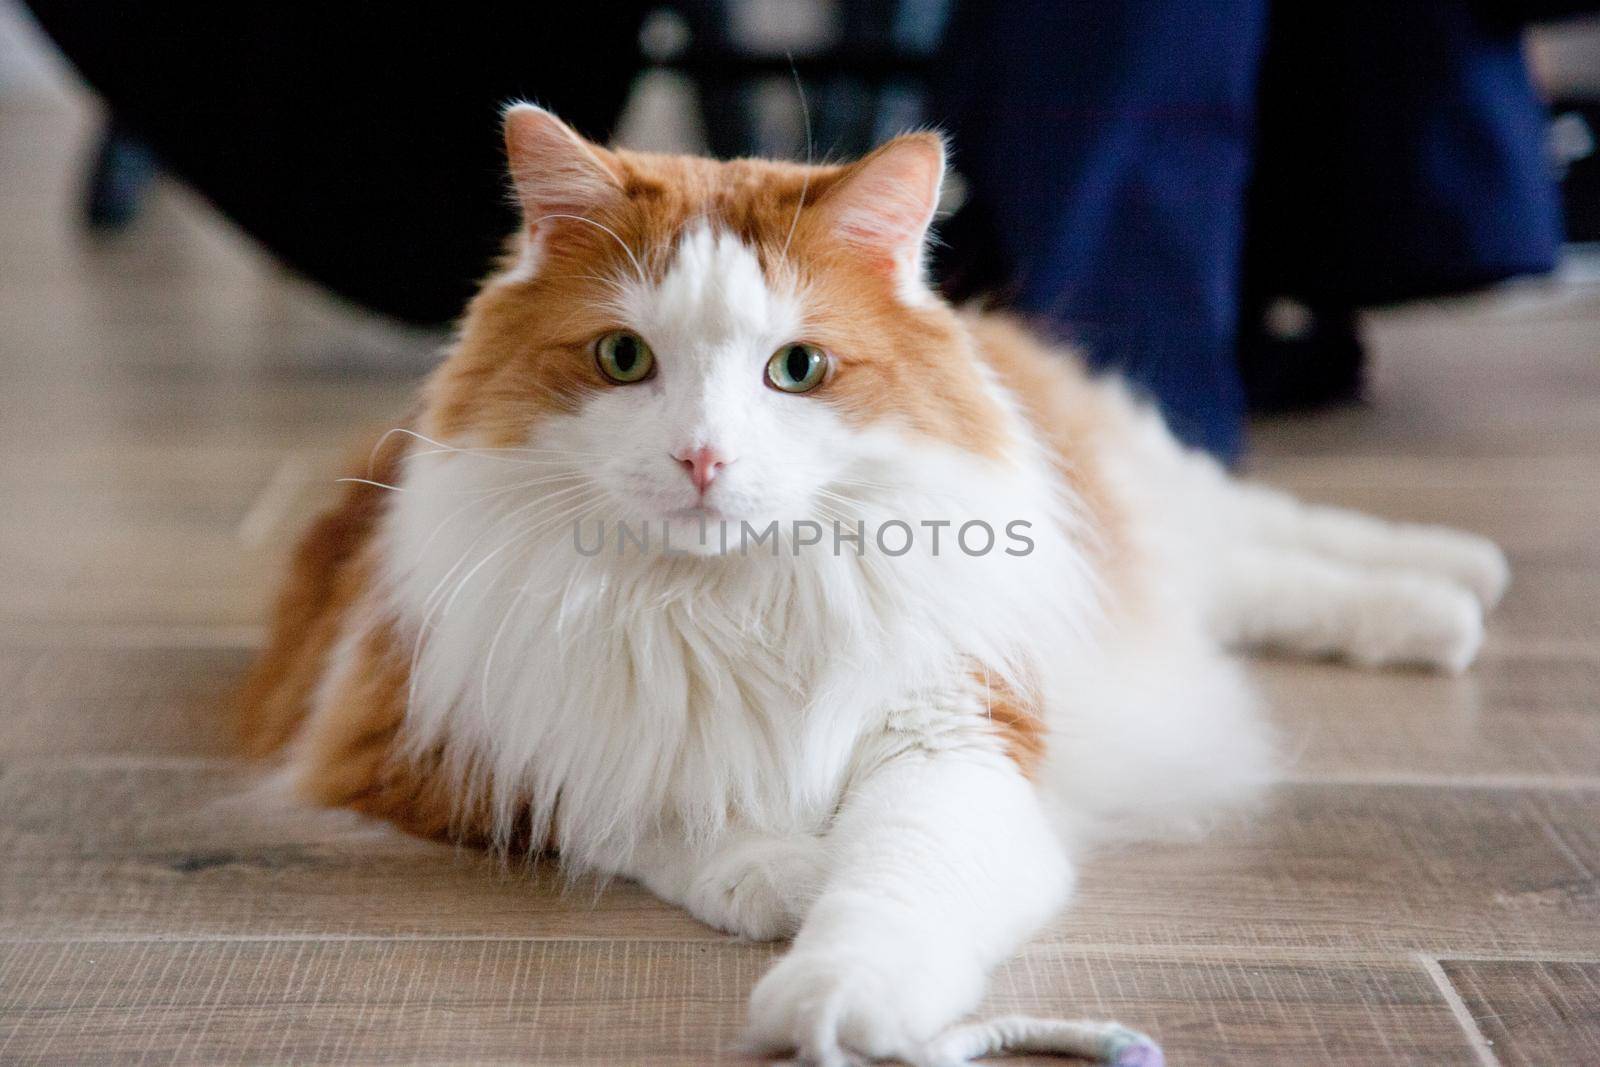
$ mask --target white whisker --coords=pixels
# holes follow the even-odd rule
[[[603,458],[604,453],[584,451],[551,449],[539,449],[524,447],[477,447],[471,448],[441,447],[417,451],[410,454],[416,456],[455,453],[487,457],[491,454],[508,453],[543,456],[594,458]]]
[[[496,650],[517,606],[526,595],[534,576],[530,574],[520,585],[507,608],[492,638],[485,658],[480,689],[480,706],[486,719],[488,715],[490,680]],[[573,522],[581,522],[583,517],[596,510],[598,493],[595,498],[583,498]],[[531,538],[538,531],[528,530],[519,536]]]
[[[411,453],[415,455],[428,455],[444,453],[451,453],[495,459],[500,459],[504,462],[515,462],[495,454],[508,452],[529,455],[564,456],[590,458],[602,458],[605,454],[597,452],[521,447],[499,447],[465,448],[453,446],[406,427],[393,427],[380,436],[369,457],[368,471],[370,476],[378,452],[389,437],[398,434],[406,435],[431,446],[432,449]]]
[[[568,471],[555,473],[539,478],[498,487],[488,488],[438,490],[440,492],[455,495],[466,494],[479,498],[575,478],[586,477],[579,471]],[[380,482],[366,478],[347,476],[335,479],[335,483],[346,483],[361,484],[396,492],[408,492],[407,487]]]
[[[445,590],[451,578],[465,563],[475,547],[498,528],[502,528],[506,522],[530,509],[558,498],[569,497],[574,491],[589,488],[599,495],[601,491],[592,487],[579,485],[526,503],[496,520],[475,538],[429,593],[422,606],[424,618],[417,631],[411,657],[408,684],[408,708],[414,707],[419,673],[418,669],[423,643],[428,633],[435,628],[435,618],[449,613],[449,609],[465,585],[483,566],[506,548],[527,536],[529,531],[537,527],[544,516],[538,516],[521,526],[493,551],[479,560],[446,597]]]
[[[362,484],[386,490],[397,492],[407,492],[408,490],[403,487],[380,482],[372,479],[352,476],[336,478],[335,483],[347,483]]]
[[[595,220],[580,215],[565,213],[550,213],[531,220],[530,226],[549,219],[568,219],[585,223],[594,227],[609,235],[627,255],[635,270],[640,281],[644,282],[647,276],[642,266],[632,250],[614,230]]]
[[[783,250],[783,257],[787,258],[805,203],[809,188],[813,158],[813,139],[811,119],[808,104],[803,87],[791,54],[790,59],[791,70],[803,116],[806,135],[806,170],[804,174],[800,193]]]
[[[522,528],[499,547],[478,562],[457,585],[444,608],[443,617],[448,617],[454,603],[461,591],[480,570],[492,559],[518,541],[538,531],[538,527],[548,527],[571,513],[569,509],[554,517],[540,516],[536,518],[531,526]],[[589,501],[579,496],[580,506],[586,505]],[[592,488],[585,486],[578,486],[573,489],[582,490]]]
[[[428,614],[422,629],[427,630],[431,622],[433,608],[437,607],[436,600],[443,597],[443,588],[481,542],[509,521],[531,509],[569,495],[584,486],[575,486],[548,494],[522,504],[492,522],[470,542],[458,560],[445,574],[423,602],[423,607]],[[478,501],[470,501],[445,521],[474,506]],[[426,543],[423,551],[418,553],[419,562],[426,556]]]

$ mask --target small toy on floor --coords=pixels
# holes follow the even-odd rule
[[[959,1067],[984,1057],[1010,1053],[1071,1055],[1117,1067],[1164,1067],[1164,1056],[1159,1046],[1148,1036],[1115,1023],[1073,1021],[1022,1016],[1006,1016],[991,1020],[954,1027],[928,1045],[917,1067]]]

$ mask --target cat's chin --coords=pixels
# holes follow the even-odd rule
[[[702,524],[713,526],[720,521],[726,521],[729,517],[718,508],[705,504],[698,504],[670,510],[662,517],[670,523],[697,526]]]
[[[737,545],[740,526],[738,518],[710,506],[691,506],[670,512],[663,516],[661,527],[665,535],[662,544],[663,554],[714,557],[729,554]]]

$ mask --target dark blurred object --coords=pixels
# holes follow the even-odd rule
[[[1552,105],[1552,147],[1561,175],[1560,185],[1568,239],[1577,242],[1600,242],[1600,99],[1594,100],[1557,100]]]
[[[1261,77],[1256,166],[1251,184],[1245,288],[1263,294],[1262,304],[1283,295],[1313,306],[1367,306],[1464,291],[1519,274],[1551,270],[1562,240],[1558,196],[1547,146],[1547,112],[1530,81],[1518,32],[1491,30],[1459,0],[1349,0],[1340,4],[1276,4]]]
[[[85,219],[90,229],[98,232],[115,233],[127,228],[137,216],[157,174],[157,164],[149,149],[140,138],[119,121],[112,119],[104,129],[89,173],[85,195]]]
[[[1096,363],[1117,368],[1158,398],[1179,436],[1227,458],[1242,450],[1244,409],[1304,408],[1355,397],[1360,388],[1362,355],[1354,314],[1356,307],[1471,289],[1509,276],[1551,269],[1561,240],[1556,193],[1545,149],[1545,112],[1528,80],[1517,31],[1482,18],[1462,0],[1361,0],[1339,5],[1236,0],[1208,4],[997,0],[962,5],[952,32],[940,110],[955,132],[957,166],[973,180],[969,205],[945,227],[947,275],[962,293],[997,289],[1085,344]],[[1288,337],[1269,330],[1270,312],[1284,300],[1307,311],[1305,328]]]
[[[1459,0],[1354,0],[1341,4],[1276,4],[1261,75],[1257,162],[1251,184],[1240,300],[1239,364],[1252,410],[1293,411],[1357,398],[1362,358],[1354,309],[1472,290],[1509,277],[1552,270],[1562,242],[1561,211],[1547,144],[1547,112],[1530,81],[1518,29],[1486,19]],[[1271,310],[1286,304],[1315,309],[1306,336],[1285,338],[1270,330]]]
[[[686,53],[665,58],[664,63],[689,74],[697,86],[711,154],[722,159],[754,154],[837,159],[857,157],[891,136],[928,121],[922,99],[954,0],[846,0],[834,9],[825,46],[797,51],[758,46],[735,33],[731,10],[740,0],[679,0],[673,7],[682,13],[692,31],[692,46]],[[797,141],[786,140],[772,125],[762,105],[760,88],[773,81],[804,92],[808,126]]]
[[[1283,297],[1264,305],[1253,302],[1245,304],[1237,344],[1237,362],[1248,408],[1253,412],[1272,413],[1311,411],[1360,399],[1364,383],[1365,357],[1357,313],[1348,306],[1312,307]]]
[[[1531,23],[1558,20],[1590,13],[1600,9],[1600,4],[1593,0],[1471,0],[1466,6],[1479,17],[1502,28],[1521,28]]]
[[[506,100],[529,97],[552,107],[580,129],[602,139],[609,133],[642,62],[636,38],[646,3],[571,5],[530,2],[473,5],[470,14],[455,5],[278,4],[251,0],[144,0],[138,3],[83,3],[76,0],[29,0],[38,20],[108,104],[118,123],[110,167],[100,166],[110,219],[132,205],[118,191],[125,175],[117,160],[129,130],[160,159],[293,269],[350,299],[411,322],[438,323],[455,317],[515,223],[504,186],[497,112]]]

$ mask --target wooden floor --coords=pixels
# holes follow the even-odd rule
[[[495,1061],[706,1064],[736,1059],[743,998],[774,949],[731,942],[627,885],[562,892],[546,874],[511,877],[479,859],[341,819],[286,813],[249,797],[250,775],[231,760],[219,707],[255,645],[272,577],[296,528],[329,492],[332,474],[352,434],[402,410],[415,369],[436,339],[400,335],[336,310],[278,275],[190,196],[168,189],[129,239],[98,245],[75,229],[72,202],[89,126],[74,108],[0,107],[0,1063]],[[1512,557],[1515,579],[1477,669],[1459,678],[1267,662],[1258,672],[1299,760],[1263,815],[1198,845],[1134,848],[1094,860],[1073,909],[996,976],[990,1008],[1113,1017],[1159,1036],[1173,1064],[1600,1064],[1600,286],[1577,284],[1378,317],[1373,407],[1258,427],[1256,471],[1280,485],[1398,518],[1450,522],[1497,537]]]

